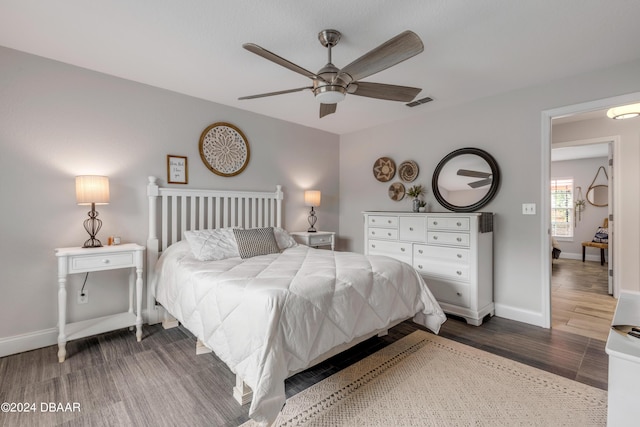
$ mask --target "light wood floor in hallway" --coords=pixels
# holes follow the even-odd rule
[[[600,340],[606,341],[615,309],[617,300],[608,294],[607,264],[601,266],[599,262],[562,259],[553,260],[552,271],[552,328]]]

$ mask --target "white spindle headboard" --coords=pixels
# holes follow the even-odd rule
[[[149,228],[147,244],[147,275],[148,313],[149,323],[156,323],[158,314],[154,312],[155,302],[148,288],[153,279],[155,265],[160,253],[172,244],[181,241],[184,231],[230,227],[252,228],[259,227],[281,227],[283,193],[279,184],[274,192],[207,190],[169,187],[159,187],[156,177],[150,176],[148,180],[147,191],[149,202]]]

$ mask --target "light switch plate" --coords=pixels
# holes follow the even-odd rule
[[[536,204],[534,203],[523,203],[522,206],[522,214],[525,215],[535,215],[536,213]]]

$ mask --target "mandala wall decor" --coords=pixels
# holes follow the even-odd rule
[[[419,169],[417,163],[411,160],[401,163],[398,169],[398,174],[401,180],[405,182],[412,182],[418,177]]]
[[[395,162],[391,159],[387,157],[382,157],[377,159],[373,167],[373,172],[374,176],[378,181],[382,182],[386,182],[390,180],[394,177],[396,170]]]
[[[405,195],[405,188],[403,184],[399,182],[395,182],[389,187],[388,192],[390,198],[395,201],[399,201],[403,199]]]
[[[249,145],[247,139],[240,129],[233,125],[228,123],[218,122],[207,127],[202,133],[200,138],[199,147],[200,155],[204,164],[214,173],[218,175],[228,177],[240,174],[246,167],[249,161],[250,155]]]

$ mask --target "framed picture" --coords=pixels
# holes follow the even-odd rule
[[[183,156],[167,155],[167,182],[170,184],[188,184],[188,174],[187,157]]]

